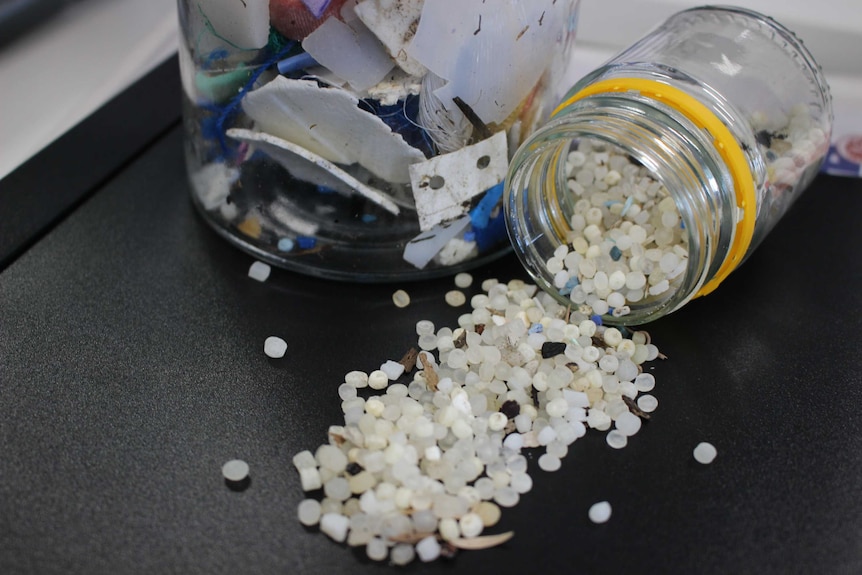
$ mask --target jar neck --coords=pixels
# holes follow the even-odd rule
[[[522,262],[540,286],[565,305],[572,302],[553,285],[553,275],[547,270],[546,262],[556,247],[572,243],[570,219],[576,198],[567,185],[566,158],[574,143],[585,140],[604,144],[647,168],[664,187],[677,206],[687,240],[688,266],[677,286],[663,295],[630,304],[631,313],[619,318],[607,317],[608,323],[640,324],[656,319],[679,308],[692,298],[718,271],[730,249],[738,217],[732,178],[708,134],[676,110],[634,92],[590,95],[565,106],[514,155],[507,178],[505,206],[510,237]]]

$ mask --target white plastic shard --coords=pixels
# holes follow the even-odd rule
[[[269,16],[269,0],[197,0],[192,7],[193,17],[200,16],[204,21],[204,26],[208,24],[214,34],[236,48],[243,49],[258,49],[267,45],[270,31]]]
[[[400,209],[388,194],[364,184],[334,164],[310,151],[290,142],[269,134],[245,129],[233,128],[226,132],[228,137],[253,143],[262,151],[276,161],[298,179],[317,182],[345,194],[357,193],[395,215],[399,215]]]
[[[355,89],[359,91],[365,90],[381,81],[395,65],[386,49],[377,37],[358,19],[346,23],[333,16],[326,20],[302,41],[302,48],[320,64],[348,82]]]
[[[211,163],[204,166],[192,174],[193,188],[196,192],[203,208],[208,211],[220,207],[228,197],[232,184],[236,182],[239,177],[239,171],[222,163]]]
[[[505,132],[498,132],[493,136],[476,144],[409,166],[410,179],[421,230],[425,231],[444,221],[460,217],[467,213],[469,200],[504,180],[507,170],[507,140]]]
[[[389,53],[401,69],[413,76],[422,76],[428,71],[423,65],[408,55],[406,47],[412,39],[417,29],[423,5],[425,0],[362,0],[355,5],[355,11],[358,16],[386,47]]]
[[[422,270],[448,243],[465,229],[470,223],[470,217],[466,215],[454,221],[439,224],[430,230],[423,232],[408,242],[403,255],[404,260]]]
[[[566,3],[553,0],[532,0],[528,2],[487,2],[483,0],[462,0],[457,3],[457,18],[452,18],[452,5],[448,2],[425,2],[415,36],[407,48],[408,54],[437,75],[450,82],[436,93],[445,103],[457,96],[470,106],[484,123],[500,123],[513,113],[532,91],[546,68],[548,53],[554,51],[556,43],[566,36],[569,23]]]
[[[243,100],[243,109],[257,123],[260,130],[297,145],[331,162],[346,164],[358,163],[376,176],[393,183],[406,183],[410,181],[408,165],[426,160],[424,154],[407,143],[378,117],[359,108],[357,98],[343,89],[321,89],[316,81],[290,79],[279,76],[262,87],[249,93]]]

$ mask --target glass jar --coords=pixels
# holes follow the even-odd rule
[[[520,259],[539,285],[563,303],[608,323],[640,324],[677,310],[693,298],[709,293],[753,251],[815,176],[829,145],[832,117],[831,98],[822,72],[800,40],[776,21],[752,11],[729,7],[705,7],[682,11],[581,80],[569,92],[548,122],[515,153],[507,180],[504,203],[510,236]]]
[[[229,242],[275,265],[328,278],[367,281],[414,279],[451,273],[490,260],[509,248],[502,211],[502,184],[512,152],[548,115],[568,87],[560,83],[571,53],[579,0],[532,0],[432,2],[421,0],[178,0],[182,38],[179,52],[183,86],[187,165],[194,202],[206,221]]]

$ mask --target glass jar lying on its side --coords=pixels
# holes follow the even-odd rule
[[[323,277],[367,281],[420,278],[450,273],[494,258],[509,248],[501,207],[502,187],[511,153],[547,116],[564,91],[558,83],[568,66],[576,24],[578,0],[515,0],[499,3],[472,0],[450,3],[415,0],[178,0],[181,28],[180,62],[183,84],[187,163],[194,201],[208,223],[232,243],[270,263]]]
[[[751,11],[728,7],[706,7],[682,11],[577,83],[551,117],[514,155],[506,186],[505,207],[510,234],[520,259],[539,285],[563,303],[612,323],[636,324],[650,321],[680,308],[694,297],[709,293],[753,251],[815,176],[829,146],[832,117],[831,98],[821,70],[796,35],[771,19]]]

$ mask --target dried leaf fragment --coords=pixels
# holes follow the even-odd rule
[[[422,354],[419,358],[423,366],[424,370],[426,383],[429,389],[436,392],[439,378],[435,371],[432,363]]]
[[[418,353],[417,348],[411,347],[398,362],[405,367],[405,371],[409,372],[413,370],[416,364]]]

